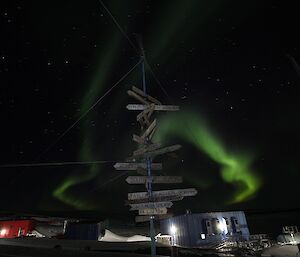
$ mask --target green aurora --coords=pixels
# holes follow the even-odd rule
[[[81,112],[79,116],[87,110],[96,100],[103,91],[105,84],[111,73],[114,61],[119,51],[120,41],[118,36],[114,34],[113,39],[108,43],[109,47],[105,48],[105,52],[99,62],[96,75],[90,84],[89,89],[83,98],[81,106]],[[88,203],[85,199],[81,199],[67,191],[74,186],[89,181],[97,176],[100,171],[100,165],[90,165],[87,171],[78,173],[72,173],[53,191],[52,195],[56,198],[64,203],[77,209],[90,210],[94,209],[98,206],[92,203]],[[84,122],[83,135],[84,141],[81,147],[80,155],[79,157],[81,161],[96,160],[100,158],[97,156],[93,150],[93,136],[94,136],[90,129],[89,122]],[[89,118],[91,120],[94,118],[92,114]]]
[[[250,198],[259,188],[261,184],[260,180],[252,171],[250,167],[253,160],[251,156],[247,154],[238,154],[228,153],[224,148],[220,141],[211,133],[202,120],[194,114],[190,113],[181,113],[180,116],[173,116],[167,117],[163,116],[157,138],[165,140],[168,136],[173,134],[185,140],[195,146],[213,160],[221,165],[221,175],[225,182],[232,183],[237,186],[237,191],[232,202],[240,202]],[[198,26],[204,24],[206,19],[209,14],[218,12],[220,5],[213,3],[207,6],[203,6],[197,1],[193,1],[184,7],[184,15],[176,15],[182,11],[182,1],[178,0],[173,3],[171,11],[168,4],[164,7],[162,12],[157,14],[162,19],[153,19],[151,27],[156,29],[149,32],[149,45],[147,45],[147,52],[150,62],[155,61],[159,56],[161,64],[168,63],[170,56],[177,50],[178,45],[174,44],[174,38],[184,31],[185,38],[193,38],[195,28],[189,29],[185,26],[184,20],[188,17],[195,19],[197,25],[197,29],[204,29],[205,26]],[[120,33],[117,29],[99,56],[99,64],[93,79],[83,97],[81,107],[81,114],[90,107],[103,92],[108,81],[112,76],[112,72],[114,68],[114,63],[120,51],[120,46],[122,42]],[[80,199],[69,190],[76,185],[90,181],[98,175],[100,171],[100,166],[91,165],[88,170],[80,173],[73,172],[53,191],[52,195],[57,199],[68,205],[78,209],[82,209],[89,210],[97,208],[97,204],[87,203],[86,199],[80,198]],[[85,139],[81,147],[79,158],[82,161],[101,159],[101,156],[97,155],[93,143],[94,134],[85,121],[82,137]],[[113,11],[121,8],[119,2],[111,1],[109,8]],[[188,133],[182,123],[179,124],[178,119],[185,119],[192,132]],[[125,22],[124,13],[120,13],[117,18],[120,21]],[[200,20],[198,10],[205,10],[202,15]],[[157,40],[157,35],[161,36],[158,44]],[[89,114],[89,120],[93,119],[93,115]],[[113,108],[120,108],[120,106],[113,106]],[[122,8],[126,7],[123,3]],[[156,28],[160,28],[158,32]],[[120,97],[126,97],[126,95]]]
[[[258,191],[262,184],[260,177],[250,168],[253,161],[253,157],[251,154],[241,153],[235,154],[226,150],[220,139],[211,131],[204,120],[200,115],[192,112],[185,112],[181,111],[180,113],[164,115],[160,118],[159,123],[158,130],[155,136],[155,141],[164,142],[171,136],[180,138],[194,146],[214,161],[222,166],[220,170],[222,179],[227,183],[233,183],[236,187],[236,191],[228,204],[243,202],[251,198]]]
[[[115,29],[115,33],[99,57],[99,62],[97,72],[82,100],[81,109],[82,110],[81,114],[90,107],[104,90],[106,81],[111,77],[115,59],[120,49],[121,40],[119,31]],[[162,28],[159,34],[165,36],[159,41],[164,43],[157,44],[157,40],[154,40],[147,49],[149,49],[149,56],[155,59],[158,56],[164,56],[164,63],[174,49],[174,46],[168,55],[166,49],[171,43],[173,38],[182,28],[182,22],[185,16],[181,15],[179,20],[176,14],[181,8],[182,6],[181,0],[177,0],[173,6],[172,11],[167,11],[168,15],[163,14],[164,19],[159,22],[160,26],[152,26],[156,28],[160,27]],[[96,177],[100,171],[99,166],[92,165],[87,172],[82,172],[79,174],[74,172],[68,176],[66,178],[58,187],[54,189],[52,195],[57,199],[64,203],[77,209],[94,209],[98,206],[91,204],[87,204],[85,199],[80,199],[67,190],[71,189],[74,186],[88,181]],[[88,126],[85,126],[83,133],[85,140],[81,148],[79,159],[83,161],[94,159],[99,159],[99,156],[94,156],[93,145],[93,134]],[[196,2],[188,6],[185,11],[186,15],[191,15],[193,10],[196,10],[193,7]],[[110,8],[115,9],[120,4],[113,1],[110,4]],[[156,38],[157,32],[156,30],[150,32],[151,36],[151,39]],[[124,20],[123,14],[119,15],[118,20]],[[172,25],[170,30],[170,20]],[[157,19],[152,22],[156,23]]]

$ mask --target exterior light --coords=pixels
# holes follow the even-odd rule
[[[170,230],[173,235],[175,235],[177,231],[177,227],[173,225],[171,225]]]
[[[175,236],[177,231],[177,227],[176,226],[172,224],[170,227],[171,236],[172,236],[171,238],[172,242],[171,240],[171,245],[174,246],[176,245],[176,236]]]
[[[1,229],[0,231],[0,235],[3,236],[6,234],[7,230],[5,229]]]
[[[223,223],[219,223],[217,226],[220,231],[221,229],[222,233],[225,229],[225,227]]]
[[[206,237],[205,234],[202,233],[201,235],[201,239],[204,240],[205,240]]]
[[[228,232],[226,221],[223,217],[220,222],[217,226],[220,231],[223,231],[221,232],[227,234]]]
[[[295,244],[296,244],[296,242],[294,238],[294,234],[292,233],[290,234],[292,238],[292,242],[290,243]]]

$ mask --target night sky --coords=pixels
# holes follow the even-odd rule
[[[299,152],[300,136],[299,100],[300,68],[296,68],[300,60],[298,11],[293,2],[286,1],[180,0],[167,1],[135,0],[103,1],[137,49],[136,33],[142,38],[147,60],[154,74],[147,68],[148,93],[166,103],[180,105],[181,111],[175,114],[158,113],[158,130],[154,140],[169,144],[180,144],[184,147],[179,151],[162,159],[164,166],[163,175],[183,175],[184,183],[176,188],[196,187],[198,196],[175,202],[171,212],[182,213],[188,208],[195,212],[234,209],[256,209],[299,208],[300,178]],[[123,205],[128,192],[143,191],[145,187],[128,185],[125,181],[126,175],[122,176],[112,167],[116,161],[124,161],[137,147],[131,139],[133,133],[138,133],[139,127],[135,121],[137,113],[127,111],[125,107],[128,103],[137,103],[125,93],[133,85],[141,88],[141,69],[136,69],[65,135],[61,136],[85,111],[139,61],[139,55],[118,28],[98,0],[83,1],[1,1],[0,12],[1,35],[0,46],[0,64],[1,164],[10,164],[104,160],[108,163],[96,165],[75,165],[51,167],[0,168],[1,176],[0,198],[2,211],[64,211],[95,210],[108,215],[112,213],[129,214],[129,208]]]

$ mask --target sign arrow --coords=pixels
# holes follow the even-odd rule
[[[139,215],[160,215],[167,214],[167,208],[163,207],[162,208],[158,208],[150,209],[152,208],[147,209],[149,208],[145,209],[140,209],[139,211]]]
[[[179,189],[169,190],[153,191],[152,193],[152,197],[156,198],[157,197],[176,196],[180,196],[184,197],[189,196],[193,196],[197,194],[197,190],[194,188],[190,188],[186,189]],[[144,199],[149,197],[148,192],[136,192],[134,193],[128,193],[128,200],[131,200]]]
[[[139,199],[131,200],[127,200],[125,201],[125,205],[135,204],[139,203],[152,202],[166,202],[170,201],[170,202],[183,200],[184,197],[183,196],[179,196],[175,195],[177,196],[167,196],[163,197],[149,198]]]
[[[164,208],[169,208],[174,204],[171,202],[149,202],[145,203],[135,204],[130,204],[131,208],[130,210],[132,211],[136,210],[145,209],[152,209],[166,207]]]
[[[146,163],[135,163],[131,162],[133,163],[116,163],[114,166],[115,169],[118,170],[134,170],[143,169],[147,169],[147,167]],[[152,163],[151,166],[151,170],[162,170],[162,164],[160,163]]]
[[[179,106],[171,105],[154,105],[154,110],[157,111],[179,111]],[[140,111],[147,110],[145,109],[149,108],[149,105],[137,104],[129,104],[125,107],[129,110]],[[142,101],[139,99],[138,99],[138,100]]]
[[[129,184],[145,184],[148,182],[150,182],[154,184],[169,184],[182,183],[182,181],[183,181],[181,176],[153,176],[149,177],[145,176],[130,176],[126,178],[126,182]]]

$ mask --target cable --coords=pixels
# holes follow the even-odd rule
[[[130,171],[125,171],[121,173],[106,181],[99,186],[96,187],[96,186],[84,194],[87,195],[88,195],[88,194],[96,192],[98,190],[99,190],[108,184],[115,181],[128,173]],[[79,201],[75,201],[76,204]]]
[[[117,21],[109,10],[104,4],[102,0],[98,0],[102,6],[106,11],[109,15],[117,27],[123,35],[128,41],[135,51],[139,54],[141,54],[140,53],[136,47],[130,39]],[[157,83],[160,87],[163,92],[167,97],[170,101],[171,99],[171,98],[168,94],[164,87],[163,87],[161,83],[158,79],[150,65],[145,58],[144,58],[145,62],[149,69],[153,77]],[[143,48],[141,42],[141,40],[138,40],[138,42],[140,46],[140,49],[143,53]],[[144,52],[143,55],[144,56]]]
[[[289,54],[286,54],[287,57],[290,61],[298,76],[300,77],[300,67],[296,61],[294,57]]]
[[[153,77],[163,92],[170,101],[173,102],[173,101],[169,94],[168,94],[166,90],[162,84],[157,77],[152,68],[146,59],[145,58],[145,62],[149,69]]]
[[[142,60],[138,60],[140,61],[137,63],[125,74],[108,90],[102,96],[86,111],[69,127],[48,147],[37,157],[37,159],[39,158],[47,152],[63,138],[73,127],[89,113],[101,100],[105,97],[123,80],[140,64]]]
[[[135,45],[134,44],[127,35],[120,25],[109,10],[104,4],[102,1],[103,0],[98,0],[99,2],[105,10],[109,15],[119,30],[128,41],[129,43],[138,54],[139,54],[139,52]]]
[[[141,59],[137,64],[124,75],[101,97],[85,112],[68,128],[48,147],[35,159],[38,159],[43,155],[46,153],[55,145],[72,129],[84,116],[88,114],[88,112],[94,108],[104,97],[108,94],[124,79],[143,61]],[[109,15],[115,24],[123,35],[125,37],[136,52],[139,53],[138,49],[136,47],[130,39],[122,28],[109,10],[104,4],[102,0],[98,0],[99,2],[105,10]]]
[[[110,183],[113,182],[123,176],[127,174],[129,171],[125,171],[117,175],[105,182],[100,185],[101,186],[96,187],[90,191],[92,192],[96,191]]]
[[[0,168],[11,168],[28,167],[35,167],[52,166],[56,166],[75,165],[80,165],[99,164],[110,163],[119,162],[117,161],[82,161],[80,162],[59,162],[41,163],[33,163],[15,164],[8,164],[0,165]]]

